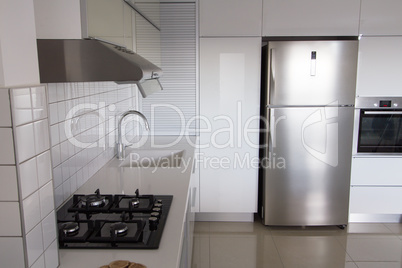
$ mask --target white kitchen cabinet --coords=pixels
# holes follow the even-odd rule
[[[263,0],[263,36],[354,36],[358,35],[360,4],[360,0],[342,0],[336,1],[326,0],[322,1],[310,0]]]
[[[350,206],[349,211],[352,215],[353,213],[360,214],[402,214],[402,187],[351,187],[350,196]]]
[[[200,154],[197,160],[200,170],[200,212],[251,213],[256,212],[257,208],[258,147],[259,109],[261,46],[261,38],[200,38]]]
[[[262,15],[261,11],[262,5],[262,0],[250,0],[246,1],[242,0],[199,0],[200,14],[200,36],[261,36],[261,31]]]
[[[351,186],[402,186],[402,175],[400,171],[400,167],[402,166],[402,157],[354,157],[352,161]]]
[[[380,1],[376,0],[362,0],[361,5],[360,27],[359,34],[366,35],[402,35],[402,1],[398,0],[384,0]]]
[[[359,44],[358,70],[357,75],[357,83],[356,96],[402,96],[402,36],[396,37],[397,36],[387,37],[362,37]]]

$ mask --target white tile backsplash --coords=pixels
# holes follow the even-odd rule
[[[39,187],[42,187],[52,179],[52,173],[51,158],[50,151],[48,150],[43,153],[39,155],[36,157],[37,165],[37,174]]]
[[[13,124],[16,126],[30,122],[33,120],[31,99],[30,88],[19,88],[15,89],[11,89],[11,94],[12,98],[11,99],[13,106]]]
[[[19,165],[19,177],[21,186],[21,190],[22,198],[24,199],[30,195],[34,192],[38,190],[38,185],[36,160],[37,159],[33,158]]]
[[[0,201],[18,201],[18,184],[17,179],[16,166],[0,166],[0,186],[1,184],[0,191]]]
[[[19,203],[17,202],[0,202],[0,215],[3,215],[0,221],[0,236],[21,236],[21,229],[20,212]]]
[[[45,268],[45,258],[43,253],[39,258],[30,268]]]
[[[35,154],[35,144],[34,131],[34,127],[33,123],[28,123],[30,124],[23,125],[16,127],[16,135],[17,151],[17,155],[19,162],[20,163],[34,156]]]
[[[26,242],[28,261],[28,265],[29,267],[33,265],[36,261],[43,253],[44,249],[43,248],[43,239],[42,228],[41,224],[38,224],[35,228],[30,231],[26,236]]]
[[[59,266],[58,253],[58,249],[57,242],[56,240],[46,249],[45,254],[45,267],[48,268],[56,268]]]
[[[1,267],[25,267],[24,254],[24,250],[23,241],[22,237],[0,237],[0,253]]]
[[[57,237],[56,218],[55,213],[53,210],[47,217],[43,219],[42,224],[43,240],[43,244],[45,251],[50,245]]]
[[[39,86],[41,87],[32,87],[31,90],[32,106],[33,120],[38,120],[42,119],[47,118],[47,106],[46,95],[46,91],[44,86]]]
[[[3,165],[11,165],[15,164],[14,147],[13,136],[13,132],[11,128],[0,128],[0,146],[1,150],[0,155],[0,164]]]
[[[53,183],[49,182],[39,190],[40,207],[41,217],[42,219],[46,217],[47,215],[53,211],[54,211],[54,202]]]
[[[10,103],[9,90],[7,89],[0,89],[0,127],[11,127],[11,120]]]
[[[108,161],[114,156],[115,139],[114,135],[116,127],[115,120],[116,115],[130,108],[135,110],[137,106],[137,90],[131,85],[118,85],[113,82],[96,82],[88,83],[48,84],[49,100],[51,146],[55,194],[55,203],[57,207],[68,198]],[[52,113],[58,114],[52,118]],[[110,145],[113,148],[104,148]],[[67,138],[67,134],[73,134]],[[113,135],[109,136],[111,131]]]
[[[46,119],[44,120],[38,121],[34,123],[35,146],[35,150],[36,154],[39,154],[50,148],[49,135],[49,129],[48,120]]]
[[[40,201],[38,191],[36,191],[25,199],[23,201],[23,210],[25,226],[25,234],[26,234],[32,230],[36,225],[40,223],[41,219],[40,206]]]

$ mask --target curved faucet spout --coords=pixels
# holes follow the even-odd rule
[[[128,110],[121,115],[118,121],[118,134],[117,153],[117,157],[119,160],[123,160],[124,158],[124,146],[122,142],[122,130],[121,128],[123,119],[127,116],[133,114],[140,116],[144,121],[146,130],[150,130],[148,121],[146,117],[140,112],[135,110]]]

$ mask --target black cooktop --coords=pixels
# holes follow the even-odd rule
[[[57,212],[57,218],[59,234],[59,248],[115,249],[158,249],[170,207],[173,199],[173,195],[140,195],[138,189],[135,195],[108,195],[102,194],[97,189],[94,194],[86,195],[75,195],[66,202]]]

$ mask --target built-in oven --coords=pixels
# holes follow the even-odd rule
[[[402,154],[402,97],[358,97],[356,100],[355,140],[354,142],[355,146],[354,150],[356,154]]]

